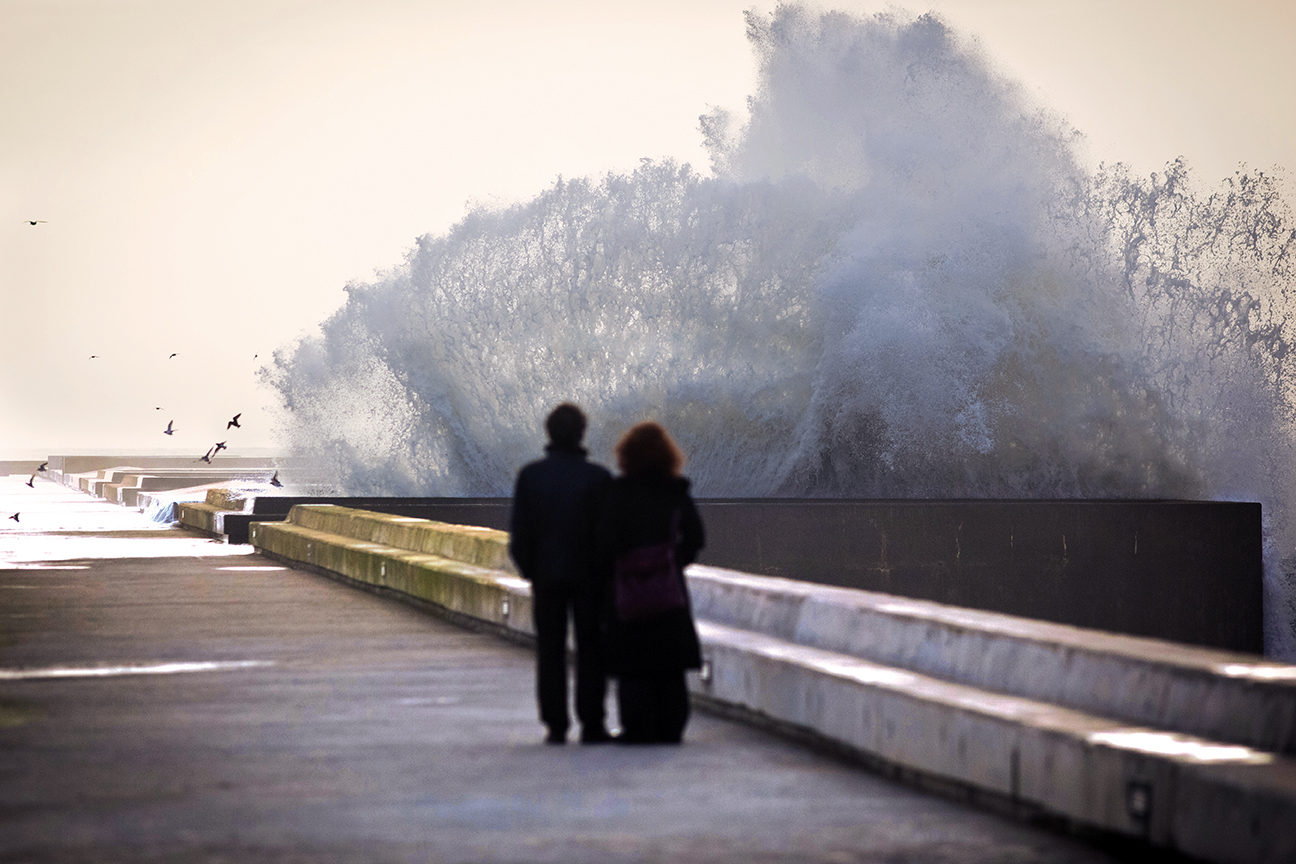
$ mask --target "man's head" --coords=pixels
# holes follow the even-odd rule
[[[579,407],[570,403],[562,403],[549,414],[546,420],[546,429],[551,443],[559,447],[574,448],[579,447],[586,428],[586,417]]]

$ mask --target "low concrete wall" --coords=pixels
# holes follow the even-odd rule
[[[408,517],[369,513],[326,505],[301,505],[295,508],[290,522],[251,524],[250,541],[262,552],[286,561],[304,564],[338,574],[361,583],[406,594],[456,613],[527,636],[532,635],[530,584],[502,566],[507,559],[506,540],[500,544],[501,532],[470,526],[455,526]],[[389,540],[407,543],[409,547],[387,545]],[[447,557],[446,552],[463,557]]]
[[[1257,657],[1130,638],[859,591],[826,588],[697,566],[688,572],[706,658],[705,674],[690,682],[702,701],[831,742],[868,760],[997,800],[1217,861],[1289,861],[1296,857],[1296,763],[1290,757],[1296,667],[1269,663]],[[264,554],[416,598],[508,632],[530,632],[530,586],[508,570],[505,533],[323,505],[295,507],[286,523],[252,523],[251,540]]]
[[[45,460],[0,460],[0,476],[7,476],[11,475],[28,476],[33,475],[38,473],[38,468],[43,464]]]
[[[501,529],[507,529],[510,505],[506,499],[486,498],[394,498],[390,497],[350,498],[304,496],[255,495],[250,498],[250,504],[240,513],[215,514],[210,520],[213,532],[225,535],[230,543],[248,543],[248,525],[253,521],[277,521],[285,518],[293,507],[302,504],[332,504],[376,512]],[[194,525],[204,517],[194,516]],[[178,509],[183,513],[184,508],[192,505],[180,505]]]
[[[1251,653],[1263,652],[1263,572],[1260,504],[1178,501],[879,501],[808,499],[702,499],[697,503],[709,535],[699,563],[759,574],[894,594],[1077,626]],[[253,511],[270,519],[298,503],[328,503],[507,530],[509,499],[294,498],[257,500]],[[244,534],[230,534],[230,542],[247,542]]]
[[[1202,649],[1166,641],[1144,639],[877,593],[816,585],[695,565],[688,573],[695,614],[718,624],[760,632],[791,642],[911,670],[971,686],[1055,704],[1137,724],[1178,731],[1273,752],[1296,755],[1296,666],[1258,662],[1253,655]]]
[[[182,489],[214,483],[226,483],[232,480],[242,480],[265,483],[273,473],[267,469],[256,471],[245,469],[235,469],[231,471],[192,471],[181,473],[125,475],[115,491],[116,501],[124,506],[139,507],[139,494],[146,492],[155,492]],[[113,485],[105,487],[105,497],[113,501]]]
[[[122,466],[130,466],[143,469],[184,468],[193,466],[196,457],[144,455],[56,455],[49,456],[49,470],[62,474],[81,474]],[[233,467],[246,468],[274,468],[275,460],[262,457],[246,457],[224,456],[221,460]]]
[[[241,498],[232,490],[225,488],[213,488],[206,491],[204,502],[188,502],[178,503],[176,508],[179,522],[184,525],[214,535],[223,535],[223,516],[230,513],[241,513],[250,500]]]
[[[188,466],[180,468],[144,469],[137,466],[121,466],[80,474],[63,474],[56,476],[58,481],[92,495],[127,506],[138,506],[138,495],[144,491],[162,491],[182,489],[213,483],[238,481],[267,482],[275,470],[271,468],[242,467],[219,461],[211,466]]]

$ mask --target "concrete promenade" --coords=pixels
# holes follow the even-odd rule
[[[0,482],[0,861],[336,862],[557,861],[1093,862],[1123,860],[1116,851],[928,796],[744,725],[696,712],[682,748],[548,747],[539,743],[529,651],[489,635],[464,630],[405,605],[379,598],[181,529],[152,528],[137,514],[39,479],[31,490],[15,477]],[[1147,849],[1129,848],[1128,860],[1147,860]]]

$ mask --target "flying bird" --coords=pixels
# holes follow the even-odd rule
[[[278,474],[277,469],[269,482],[272,486],[277,488],[283,485],[278,479]]]
[[[16,522],[20,522],[19,517],[19,513],[15,513],[9,517],[8,518]]]
[[[204,456],[200,457],[201,461],[211,464],[212,460],[211,458],[214,448],[210,448]]]
[[[49,463],[47,461],[41,463],[37,470],[39,472],[45,472]]]
[[[25,220],[30,224],[28,225],[34,226],[38,224],[42,224],[47,222],[47,220]]]
[[[90,355],[89,359],[98,359],[98,355]]]
[[[174,433],[173,426],[174,420],[170,420],[167,427],[164,431],[164,434],[171,435]],[[155,410],[160,410],[159,408]]]
[[[226,449],[226,442],[217,442],[215,446],[215,454],[219,454],[220,450]]]
[[[241,416],[241,412],[233,416],[233,418],[227,423],[227,429],[232,427],[237,428],[241,428],[239,421],[239,419]]]
[[[34,480],[36,475],[34,473],[29,480],[25,485],[29,486],[30,488],[34,488]]]
[[[171,353],[168,359],[172,359],[176,357],[177,355],[177,353]]]

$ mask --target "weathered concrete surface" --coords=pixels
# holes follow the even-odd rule
[[[190,673],[0,680],[0,860],[30,862],[620,862],[1092,862],[1139,859],[1141,848],[1125,856],[917,793],[747,727],[697,714],[680,748],[548,747],[538,744],[530,652],[309,574],[275,567],[260,557],[177,530],[148,530],[134,513],[77,501],[63,489],[36,505],[0,482],[0,509],[21,506],[58,537],[16,525],[0,534],[0,671],[182,662],[269,663]],[[35,561],[76,533],[88,548],[141,556]]]
[[[1209,728],[1286,743],[1289,717],[1295,668],[1266,663],[1260,658],[1122,637],[895,598],[694,567],[689,582],[698,586],[699,612],[755,629],[738,629],[703,620],[699,629],[710,674],[693,686],[706,700],[815,735],[893,766],[1070,820],[1220,861],[1286,861],[1296,856],[1296,762],[1281,755],[1188,734],[1168,723],[1196,720],[1178,704],[1197,695]],[[480,567],[503,556],[507,534],[325,505],[295,507],[288,522],[253,524],[252,544],[276,556],[425,599],[500,628],[526,629],[507,615],[529,596],[525,583],[504,572]],[[1063,695],[1129,714],[1146,710],[1139,689],[1151,689],[1146,701],[1170,704],[1152,713],[1163,725],[1154,727],[1052,704],[1038,697]],[[970,686],[841,653],[844,648],[972,679]],[[1035,689],[1034,699],[985,689],[987,682]],[[861,613],[871,614],[882,633],[862,635],[853,625]],[[405,546],[463,555],[476,563],[406,550]],[[797,637],[829,643],[833,651],[798,643]],[[1258,720],[1245,715],[1248,708],[1267,711]],[[1232,710],[1230,699],[1242,699],[1243,712]],[[1039,665],[1043,681],[1030,674]],[[1131,803],[1140,795],[1150,806]]]
[[[145,491],[164,491],[182,489],[209,483],[241,481],[267,482],[275,471],[271,468],[230,467],[222,462],[210,466],[156,469],[151,471],[135,466],[120,466],[108,469],[99,469],[91,473],[51,475],[50,479],[110,501],[129,506],[137,506],[138,495]]]
[[[119,484],[109,484],[104,487],[102,497],[126,506],[136,507],[140,492],[151,492],[173,490],[210,483],[240,481],[267,483],[274,473],[272,469],[228,469],[217,468],[210,470],[191,470],[144,474],[125,474]]]
[[[0,460],[0,476],[19,475],[27,477],[38,473],[38,468],[47,460]]]
[[[507,536],[503,532],[469,526],[457,526],[405,517],[371,513],[328,505],[298,505],[288,523],[252,523],[251,542],[258,549],[277,558],[314,567],[373,586],[405,594],[502,629],[533,636],[530,584],[512,573],[506,550]],[[383,543],[379,539],[411,544],[415,549]]]
[[[1121,720],[1296,756],[1296,666],[1267,662],[1253,655],[1219,651],[1092,630],[877,593],[822,586],[695,565],[690,571],[690,590],[697,615],[719,623],[767,634],[789,642],[846,654],[998,692],[1022,696]]]
[[[177,504],[178,521],[183,525],[214,536],[225,536],[223,517],[232,512],[242,513],[251,500],[247,494],[231,488],[211,488],[206,491],[205,500],[201,502],[186,502]]]
[[[245,508],[243,513],[227,513],[220,517],[218,531],[226,536],[231,543],[247,543],[249,526],[252,521],[279,521],[286,518],[292,507],[304,504],[330,504],[368,511],[460,524],[507,529],[510,503],[490,498],[456,498],[328,497],[268,494],[253,494],[250,506]]]
[[[1172,732],[1136,726],[1042,702],[995,693],[703,621],[698,625],[712,673],[702,689],[707,696],[800,729],[807,729],[875,758],[931,777],[944,778],[1005,799],[1014,807],[1027,806],[1099,829],[1146,838],[1149,842],[1220,862],[1282,862],[1296,860],[1296,763],[1280,756]],[[1151,806],[1140,809],[1131,804],[1131,789],[1141,788]]]

